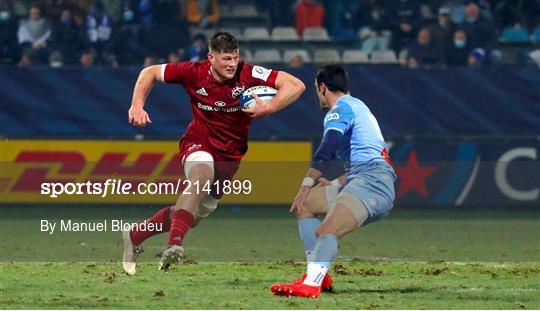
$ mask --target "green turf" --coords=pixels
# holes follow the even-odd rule
[[[540,309],[540,269],[537,264],[521,263],[385,263],[356,262],[339,264],[333,270],[335,288],[333,293],[325,293],[318,299],[273,297],[268,288],[271,283],[290,280],[294,274],[303,272],[303,265],[281,262],[270,263],[212,263],[179,265],[167,274],[157,271],[156,264],[144,263],[135,277],[129,277],[121,273],[119,263],[4,263],[0,265],[2,270],[1,297],[0,301],[2,308],[15,309],[52,308],[95,309],[144,309],[297,309],[419,309],[423,308],[434,309]]]
[[[430,308],[461,309],[540,308],[540,218],[537,210],[513,210],[395,209],[389,218],[360,229],[343,239],[334,275],[337,290],[314,301],[271,296],[268,287],[271,283],[291,280],[305,269],[303,264],[295,264],[304,258],[295,220],[284,208],[265,207],[255,208],[225,207],[218,211],[189,234],[184,243],[191,264],[180,265],[166,275],[157,271],[157,261],[166,239],[166,235],[157,236],[146,243],[139,274],[133,278],[123,275],[119,261],[122,248],[119,232],[87,233],[57,233],[49,235],[40,231],[40,220],[76,219],[86,221],[109,219],[140,220],[157,209],[121,206],[108,208],[87,206],[41,207],[19,207],[0,207],[0,273],[0,305],[4,308],[119,308],[146,309],[150,308],[225,309],[233,308],[274,309],[298,308],[357,309],[383,308],[388,309]]]
[[[388,218],[360,229],[343,239],[339,255],[341,260],[402,261],[540,261],[540,222],[539,213],[534,211],[482,210],[473,211],[459,210],[436,210],[424,209],[418,210],[396,209]],[[55,221],[62,219],[78,219],[84,221],[100,221],[104,219],[123,219],[127,221],[139,221],[150,215],[157,209],[121,207],[110,208],[65,206],[56,208],[43,207],[0,208],[1,261],[37,261],[41,262],[60,261],[107,261],[119,259],[120,232],[57,232],[51,235],[40,231],[40,218]],[[184,243],[189,257],[198,261],[248,261],[303,260],[302,246],[298,237],[296,220],[288,213],[288,209],[268,207],[264,208],[222,208],[189,233]],[[151,239],[145,245],[147,251],[141,259],[145,261],[155,261],[155,255],[161,252],[166,241],[166,236],[162,235]]]

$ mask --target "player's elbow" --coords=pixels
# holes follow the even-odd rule
[[[149,77],[153,79],[155,81],[162,81],[161,74],[161,65],[154,65],[143,68],[141,71],[140,74],[141,77]]]
[[[306,89],[306,87],[304,83],[299,79],[298,78],[294,78],[293,81],[294,86],[297,91],[298,96],[302,94]]]

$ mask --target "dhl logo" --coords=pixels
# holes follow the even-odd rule
[[[90,180],[95,181],[103,181],[112,177],[126,179],[136,184],[140,182],[157,182],[175,180],[182,177],[180,161],[177,155],[169,156],[165,153],[145,152],[140,153],[135,161],[127,161],[129,153],[125,152],[105,152],[97,162],[88,162],[84,154],[75,151],[67,152],[43,151],[22,151],[17,156],[12,164],[4,164],[11,167],[7,172],[13,171],[16,175],[3,177],[3,184],[1,188],[13,192],[31,192],[40,191],[42,183],[58,183],[77,182]],[[10,187],[9,179],[13,180]]]
[[[59,183],[102,182],[111,178],[127,181],[135,185],[143,183],[175,182],[184,177],[178,154],[178,141],[98,141],[64,140],[45,141],[37,140],[0,141],[0,187],[1,203],[21,202],[28,203],[53,203],[66,202],[101,203],[172,203],[176,198],[177,194],[158,196],[129,196],[101,198],[97,196],[71,196],[53,200],[40,194],[41,184],[46,183]],[[237,175],[239,179],[250,179],[255,183],[253,195],[233,198],[224,198],[224,203],[264,203],[275,204],[288,203],[294,195],[297,181],[305,171],[305,167],[297,165],[293,167],[274,165],[275,163],[301,161],[307,164],[312,155],[311,142],[251,142],[250,151],[244,159],[244,163],[249,162],[254,163],[266,161],[266,167],[259,165],[241,168]],[[297,179],[290,178],[291,186],[283,185],[283,176],[290,176],[298,173]],[[268,169],[268,163],[273,163],[272,170]]]

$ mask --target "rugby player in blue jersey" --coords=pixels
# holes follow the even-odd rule
[[[314,155],[311,166],[302,182],[301,187],[290,209],[298,216],[299,231],[308,258],[307,273],[298,281],[287,284],[276,284],[271,286],[271,290],[274,294],[288,296],[319,297],[321,290],[328,289],[331,285],[331,280],[327,273],[337,255],[339,239],[360,227],[384,218],[389,214],[394,202],[396,176],[392,167],[385,142],[377,121],[367,106],[360,100],[349,94],[349,84],[347,70],[341,65],[334,64],[321,67],[317,74],[315,85],[322,109],[328,111],[324,119],[324,134],[319,147]],[[329,183],[324,177],[331,163],[337,160],[344,162],[346,171],[341,185],[336,181]],[[327,213],[322,223],[315,216],[322,213]]]

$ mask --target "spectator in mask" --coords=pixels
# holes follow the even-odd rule
[[[141,25],[137,21],[135,12],[130,5],[124,5],[122,13],[122,20],[118,26],[114,28],[113,36],[107,50],[109,54],[114,54],[118,63],[123,65],[128,64],[138,64],[145,54],[145,50],[143,40],[143,34]]]
[[[453,44],[445,50],[445,54],[446,64],[449,67],[454,67],[467,66],[469,53],[471,49],[467,41],[467,37],[465,32],[461,30],[457,30],[454,34],[453,39]]]

